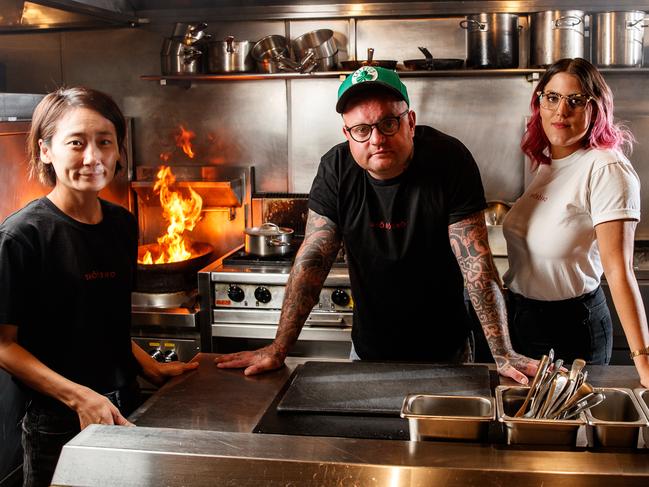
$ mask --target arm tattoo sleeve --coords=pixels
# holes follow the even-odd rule
[[[451,246],[463,275],[467,291],[474,309],[480,321],[488,343],[494,357],[504,355],[512,349],[508,333],[506,308],[501,290],[501,286],[488,243],[487,231],[483,213],[479,212],[449,226],[449,237]]]
[[[290,347],[297,339],[303,325],[312,309],[318,301],[320,292],[325,279],[341,246],[341,238],[337,225],[328,218],[309,210],[305,233],[305,239],[298,252],[289,277],[275,341],[283,347]]]

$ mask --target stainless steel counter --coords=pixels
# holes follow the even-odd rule
[[[386,485],[393,486],[444,485],[449,486],[484,485],[567,486],[597,485],[618,486],[648,485],[649,480],[649,449],[630,451],[588,451],[584,449],[539,448],[434,442],[418,442],[253,434],[252,430],[297,365],[305,360],[289,359],[286,368],[260,376],[246,377],[239,370],[223,370],[215,368],[212,354],[199,354],[201,367],[196,371],[175,379],[164,387],[129,418],[139,426],[135,428],[96,426],[87,428],[64,448],[54,479],[55,485],[269,485]],[[589,366],[589,378],[594,385],[635,387],[639,385],[633,367],[601,367]]]

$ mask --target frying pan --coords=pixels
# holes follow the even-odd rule
[[[397,61],[395,60],[373,60],[374,48],[368,48],[368,53],[367,60],[353,60],[341,61],[340,63],[343,70],[347,70],[354,71],[359,68],[363,66],[377,66],[392,70],[396,69]]]
[[[419,47],[419,50],[427,57],[424,59],[413,59],[404,61],[404,67],[409,70],[444,70],[459,69],[464,66],[464,59],[446,58],[434,58],[427,48],[423,47]]]

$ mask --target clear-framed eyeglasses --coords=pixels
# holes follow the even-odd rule
[[[593,98],[585,94],[577,93],[578,94],[564,95],[553,92],[538,91],[537,93],[541,107],[550,110],[556,110],[559,106],[562,99],[565,99],[571,111],[580,112],[584,111],[588,104]]]
[[[374,124],[360,124],[350,127],[345,126],[345,130],[349,133],[353,140],[360,143],[368,141],[371,137],[374,128],[376,127],[380,133],[386,136],[393,136],[399,131],[401,119],[411,111],[408,109],[396,117],[387,117]]]

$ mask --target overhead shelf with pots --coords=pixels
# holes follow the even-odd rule
[[[142,75],[139,79],[149,81],[156,81],[162,86],[184,86],[188,88],[194,83],[268,80],[315,79],[338,78],[347,76],[352,70],[340,71],[313,72],[304,74],[298,73],[276,73],[272,74],[258,73],[220,74],[172,75]],[[414,78],[421,77],[425,78],[446,77],[488,77],[511,76],[525,76],[531,81],[537,79],[546,70],[541,68],[518,68],[514,69],[460,69],[438,70],[397,70],[401,78]],[[626,74],[649,74],[649,68],[598,68],[601,73]]]

